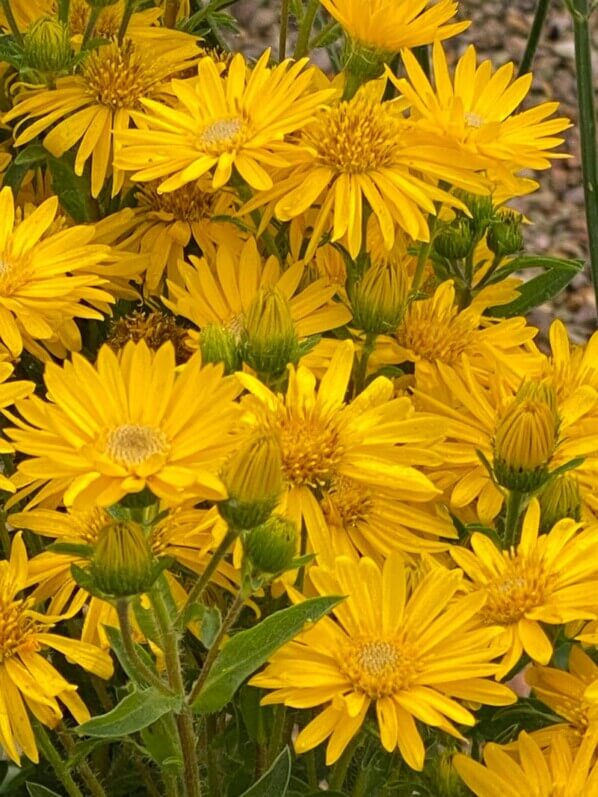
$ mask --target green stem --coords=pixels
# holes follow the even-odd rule
[[[275,759],[282,746],[282,739],[285,726],[286,707],[282,704],[279,704],[274,707],[274,717],[272,729],[270,737],[270,743],[268,749],[268,766],[270,766]]]
[[[225,555],[237,536],[237,532],[232,529],[228,529],[226,534],[213,554],[207,566],[198,580],[191,589],[184,605],[178,614],[175,620],[175,627],[180,628],[182,625],[185,613],[189,606],[200,601],[207,586],[218,565]]]
[[[309,53],[320,47],[322,42],[326,39],[331,31],[335,28],[341,28],[336,21],[331,21],[322,27],[322,28],[314,37],[309,43],[308,47]]]
[[[158,587],[151,592],[152,603],[161,632],[166,668],[170,685],[174,693],[184,697],[184,684],[181,665],[177,632],[171,620],[165,601]],[[183,774],[187,797],[201,797],[200,775],[197,748],[197,739],[194,728],[192,711],[185,705],[176,719],[181,745],[184,769]]]
[[[279,35],[279,62],[283,61],[286,56],[286,47],[288,31],[290,4],[290,0],[282,0],[281,5],[280,30]]]
[[[10,559],[11,543],[10,537],[6,523],[6,513],[3,509],[0,514],[0,545],[5,559]]]
[[[579,113],[579,128],[586,217],[592,278],[598,307],[598,164],[596,148],[596,116],[592,78],[591,42],[589,24],[590,6],[587,0],[572,0],[571,5],[574,31],[576,72]]]
[[[9,28],[15,39],[19,44],[23,45],[23,37],[19,29],[10,4],[10,0],[2,0],[2,5]]]
[[[172,695],[172,692],[156,673],[151,670],[139,656],[136,650],[131,627],[129,615],[129,601],[125,598],[121,598],[116,601],[116,608],[123,642],[124,652],[127,658],[127,664],[130,669],[140,681],[144,681],[149,685],[153,686],[164,694]]]
[[[340,757],[334,766],[332,772],[329,782],[329,791],[341,791],[344,783],[349,766],[357,749],[361,743],[361,733],[358,732],[349,743]]]
[[[219,649],[224,637],[237,618],[244,604],[246,597],[242,589],[237,594],[227,613],[217,634],[208,652],[199,675],[194,684],[187,700],[188,705],[192,706],[202,689],[206,681],[212,666],[219,652]]]
[[[133,13],[135,5],[135,0],[129,0],[126,4],[122,19],[119,28],[117,36],[119,46],[123,41],[128,28],[129,23]]]
[[[70,0],[59,0],[58,5],[58,20],[64,24],[68,23],[69,14],[70,8]]]
[[[84,759],[77,766],[82,779],[88,788],[90,797],[107,797],[107,794],[89,765]],[[76,751],[76,746],[62,720],[58,726],[60,740],[68,755],[70,756]]]
[[[65,764],[61,756],[55,747],[44,727],[37,720],[33,720],[33,726],[35,733],[37,743],[43,755],[50,764],[64,787],[69,797],[85,797],[73,779]]]
[[[518,72],[518,76],[525,74],[529,71],[533,62],[550,5],[550,0],[537,0],[536,8],[532,25],[524,53],[521,60]]]
[[[162,777],[164,786],[164,797],[180,797],[180,794],[178,778],[176,775],[169,773],[163,773]]]
[[[352,797],[366,797],[367,793],[368,783],[368,770],[362,767],[359,772],[358,776],[355,782],[352,793]]]
[[[320,0],[308,0],[308,4],[299,29],[297,41],[294,53],[294,58],[297,59],[304,57],[308,51],[309,42],[314,21],[320,4]]]
[[[429,79],[431,74],[430,57],[429,47],[426,45],[422,45],[414,48],[413,52],[419,64],[426,75]]]
[[[316,765],[315,750],[311,749],[304,754],[304,757],[306,765],[308,782],[309,787],[312,791],[317,792],[319,788]]]
[[[421,286],[422,281],[425,268],[432,246],[434,236],[434,232],[436,224],[436,215],[429,218],[429,229],[430,241],[421,244],[418,256],[415,273],[413,279],[411,289],[411,293],[416,293]]]
[[[92,6],[90,12],[87,24],[85,28],[81,45],[82,50],[85,48],[92,36],[98,19],[102,9],[100,7]]]
[[[517,545],[519,538],[519,522],[526,494],[514,490],[510,490],[508,496],[507,501],[505,525],[505,545],[507,550]]]
[[[180,0],[166,0],[164,14],[163,16],[164,26],[168,28],[174,28],[176,25],[176,20],[179,8]]]
[[[365,340],[363,350],[356,369],[354,391],[355,395],[358,395],[365,388],[367,377],[367,371],[369,359],[375,348],[377,333],[367,332]]]

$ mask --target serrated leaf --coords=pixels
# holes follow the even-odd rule
[[[130,735],[148,727],[169,712],[176,712],[180,710],[182,702],[181,697],[165,695],[153,687],[149,687],[143,690],[137,689],[127,696],[110,712],[90,719],[76,728],[77,734],[100,738],[116,738]]]
[[[240,797],[284,797],[288,788],[291,772],[291,755],[287,745],[270,767],[259,780],[243,793]]]
[[[27,782],[26,786],[29,797],[61,797],[61,795],[45,786],[44,785]]]
[[[581,269],[581,265],[577,267],[572,266],[569,270],[564,268],[554,269],[536,276],[518,287],[519,296],[510,303],[489,308],[487,312],[490,316],[506,318],[525,315],[532,309],[553,298],[561,292]]]
[[[261,666],[266,662],[270,655],[301,632],[306,623],[316,622],[344,598],[337,596],[326,596],[311,599],[274,613],[252,628],[235,634],[227,643],[219,654],[202,689],[192,707],[197,713],[218,711],[227,704],[241,684]]]

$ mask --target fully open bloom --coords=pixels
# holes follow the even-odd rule
[[[77,692],[77,687],[69,683],[40,652],[47,647],[65,655],[71,661],[102,678],[109,678],[112,674],[113,666],[109,655],[92,645],[53,633],[51,629],[59,618],[47,616],[35,610],[33,598],[18,597],[27,584],[28,574],[27,554],[21,535],[17,533],[12,542],[10,559],[0,563],[0,744],[15,763],[20,763],[20,749],[30,760],[37,762],[39,758],[28,710],[40,723],[53,728],[63,717],[59,703],[63,704],[80,724],[89,718],[89,712]]]
[[[101,347],[95,367],[78,354],[61,368],[50,362],[45,373],[48,400],[32,397],[15,403],[23,420],[12,417],[17,426],[8,432],[17,449],[30,455],[18,465],[22,483],[45,485],[42,496],[52,495],[80,509],[110,505],[130,493],[137,493],[147,487],[157,496],[176,504],[189,498],[218,500],[225,497],[225,489],[216,474],[232,443],[231,430],[237,418],[237,405],[233,402],[239,388],[233,378],[223,378],[220,366],[200,367],[199,353],[190,359],[181,372],[176,372],[174,347],[168,342],[156,352],[151,352],[143,341],[127,344],[119,358],[108,346]]]
[[[286,156],[295,146],[284,139],[311,119],[319,105],[332,95],[332,90],[309,91],[315,70],[306,68],[307,58],[292,63],[289,59],[271,69],[267,65],[271,54],[268,49],[250,70],[241,53],[233,58],[225,76],[221,76],[215,62],[210,58],[201,59],[198,78],[172,81],[172,90],[179,103],[174,109],[152,99],[142,99],[144,113],[136,115],[140,129],[120,132],[119,139],[123,146],[116,155],[116,167],[134,172],[133,179],[142,182],[160,179],[159,192],[174,191],[210,172],[214,189],[230,182],[234,167],[251,187],[260,190],[272,188],[271,169],[287,166]]]
[[[305,752],[329,738],[326,755],[327,765],[335,762],[361,726],[371,704],[375,707],[382,745],[389,752],[397,748],[410,768],[423,769],[425,750],[415,719],[460,738],[455,722],[473,726],[475,717],[459,700],[506,706],[517,699],[508,687],[485,679],[498,669],[491,661],[499,651],[490,644],[496,632],[471,623],[484,600],[478,595],[456,597],[461,584],[461,572],[436,568],[409,593],[404,566],[399,555],[388,557],[381,571],[370,558],[337,557],[334,572],[321,568],[310,568],[309,577],[319,594],[349,596],[333,609],[334,618],[326,617],[274,654],[264,671],[251,679],[251,685],[276,690],[262,700],[263,705],[281,703],[300,708],[327,705],[300,733],[295,742],[297,753]],[[290,590],[295,603],[302,599],[300,593]]]
[[[506,652],[501,663],[500,675],[506,675],[519,661],[524,651],[535,661],[546,665],[552,656],[553,646],[540,623],[561,624],[574,620],[591,619],[596,616],[596,591],[598,587],[598,575],[595,562],[598,555],[598,526],[583,527],[574,521],[567,519],[559,521],[548,534],[539,535],[540,510],[537,499],[532,499],[524,519],[520,542],[517,547],[501,551],[485,534],[473,533],[471,540],[472,552],[460,546],[452,546],[450,552],[454,560],[472,580],[475,590],[486,598],[479,615],[487,625],[503,627]]]

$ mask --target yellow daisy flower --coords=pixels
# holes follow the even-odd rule
[[[48,612],[56,615],[66,611],[70,617],[86,606],[81,635],[82,640],[105,648],[110,645],[103,626],[119,627],[116,612],[111,604],[92,596],[77,585],[71,575],[71,564],[84,568],[89,564],[84,557],[44,550],[30,561],[27,586],[36,586],[32,596],[38,602],[49,600]],[[208,563],[213,545],[213,527],[219,517],[215,509],[206,510],[183,507],[170,508],[167,516],[152,527],[150,534],[150,543],[154,556],[171,556],[184,568],[195,574],[201,574]],[[99,508],[79,511],[71,509],[67,512],[40,508],[11,514],[9,522],[13,528],[29,530],[62,543],[94,545],[102,529],[114,520],[105,509]],[[238,581],[234,567],[222,561],[212,579],[212,583],[232,591],[234,582]],[[186,593],[178,578],[168,571],[166,575],[175,600],[182,606],[186,598]]]
[[[41,495],[63,498],[66,505],[82,509],[113,504],[126,495],[148,488],[157,496],[173,504],[181,503],[188,498],[218,500],[225,497],[225,489],[216,474],[232,443],[231,429],[237,418],[237,406],[233,401],[239,389],[234,379],[223,378],[220,366],[201,367],[198,353],[180,370],[176,370],[174,348],[170,342],[152,353],[143,341],[138,344],[130,342],[119,357],[107,346],[101,347],[95,367],[78,354],[61,367],[49,362],[44,373],[49,400],[32,397],[15,403],[23,420],[10,416],[16,427],[8,430],[17,450],[29,455],[18,465],[22,481],[45,487]]]
[[[598,731],[593,729],[584,739],[577,752],[573,752],[565,739],[560,734],[555,737],[548,756],[544,757],[541,750],[531,737],[523,730],[519,736],[517,747],[520,763],[516,763],[498,744],[490,743],[484,749],[485,766],[462,754],[457,754],[453,760],[455,768],[465,783],[477,797],[596,797],[598,793],[598,765],[595,761],[595,753],[598,740]]]
[[[472,552],[457,545],[450,548],[451,556],[472,580],[475,590],[486,598],[480,615],[486,625],[503,627],[506,652],[502,660],[499,677],[506,675],[519,661],[524,651],[535,661],[545,665],[550,660],[553,650],[551,642],[539,623],[562,624],[575,620],[595,618],[598,573],[595,562],[598,555],[598,526],[584,528],[574,521],[567,519],[558,522],[548,534],[539,535],[540,511],[537,499],[532,499],[525,515],[519,546],[501,551],[485,534],[473,533],[471,540]]]
[[[276,288],[287,302],[297,336],[301,339],[343,326],[351,319],[351,313],[342,303],[333,301],[338,288],[323,277],[303,287],[306,265],[302,262],[295,263],[283,271],[278,260],[273,255],[265,259],[259,253],[256,238],[250,237],[238,249],[223,242],[213,259],[190,257],[190,263],[178,262],[181,285],[168,281],[168,298],[163,299],[164,303],[172,312],[189,320],[200,330],[212,325],[227,327],[239,340],[242,335],[247,313],[261,289]],[[190,340],[198,340],[197,332],[190,330]]]
[[[54,634],[51,629],[60,618],[47,616],[34,610],[34,599],[18,597],[28,583],[28,564],[26,551],[20,532],[12,540],[10,560],[0,562],[0,622],[2,629],[0,648],[0,744],[13,762],[20,764],[20,750],[32,761],[39,762],[37,747],[28,712],[44,725],[54,728],[62,717],[61,702],[80,724],[90,718],[89,712],[77,693],[77,687],[66,681],[51,662],[40,654],[46,648],[57,651],[78,665],[102,678],[111,678],[113,667],[110,656],[93,645]]]
[[[404,51],[403,58],[408,78],[397,79],[388,68],[387,75],[411,106],[411,119],[416,128],[434,136],[440,136],[461,148],[463,152],[484,156],[499,178],[502,170],[507,173],[507,177],[516,169],[549,169],[551,159],[565,156],[554,153],[553,149],[563,143],[563,139],[555,136],[571,126],[567,118],[550,118],[560,105],[556,102],[547,102],[518,113],[514,113],[529,92],[533,76],[528,74],[513,80],[515,67],[512,61],[500,67],[494,74],[490,60],[476,66],[476,48],[471,44],[458,62],[451,80],[443,46],[436,41],[433,52],[435,91],[412,52]]]
[[[0,410],[9,407],[19,400],[24,398],[32,393],[35,388],[35,383],[27,381],[15,380],[9,381],[14,371],[13,365],[8,360],[8,353],[0,351]],[[0,490],[11,492],[15,492],[15,485],[2,473],[0,473]],[[9,454],[14,452],[14,448],[4,439],[0,437],[0,454]]]
[[[0,339],[14,357],[19,356],[24,346],[38,356],[41,348],[35,341],[50,342],[58,336],[61,327],[75,317],[103,319],[103,314],[83,303],[101,302],[105,308],[114,302],[114,298],[103,289],[108,281],[92,273],[99,265],[108,263],[111,255],[108,247],[92,244],[95,229],[91,226],[77,226],[52,234],[46,234],[53,223],[58,209],[58,200],[55,196],[44,202],[19,224],[15,224],[15,206],[11,188],[5,186],[0,192]]]
[[[131,125],[134,113],[144,98],[155,98],[161,101],[172,100],[169,78],[196,63],[199,53],[195,37],[185,35],[181,42],[178,37],[170,41],[170,48],[162,54],[128,37],[120,46],[115,42],[102,46],[85,58],[79,74],[57,78],[55,89],[49,90],[46,86],[27,91],[18,97],[15,105],[4,117],[5,123],[21,118],[15,129],[15,146],[23,146],[51,127],[43,139],[43,145],[57,158],[79,143],[75,160],[75,174],[82,175],[87,161],[91,158],[91,195],[97,198],[108,176],[112,172],[112,197],[122,189],[125,173],[118,168],[112,168],[114,151],[113,134],[126,129]]]
[[[366,201],[377,218],[386,248],[392,248],[398,228],[404,230],[414,240],[429,241],[427,214],[436,214],[435,201],[461,207],[459,200],[436,185],[439,180],[475,193],[485,192],[485,182],[474,173],[480,165],[475,158],[457,159],[454,151],[446,146],[430,145],[413,134],[412,125],[398,116],[392,103],[382,103],[366,92],[360,92],[351,100],[321,110],[316,120],[303,131],[299,144],[292,156],[292,168],[287,175],[282,174],[275,187],[245,205],[242,211],[247,212],[268,202],[275,202],[275,214],[281,221],[288,221],[312,208],[318,208],[305,258],[311,258],[324,233],[332,232],[331,241],[342,241],[353,258],[361,251],[364,207]]]
[[[494,705],[508,705],[517,699],[508,687],[485,679],[495,673],[493,631],[475,626],[471,620],[484,602],[479,596],[457,597],[462,573],[439,568],[424,577],[414,589],[409,591],[403,561],[395,554],[386,561],[382,570],[369,558],[338,557],[334,571],[316,567],[310,568],[310,579],[318,593],[349,596],[333,610],[333,616],[325,618],[274,654],[264,671],[251,679],[249,684],[274,691],[262,700],[262,705],[281,703],[301,709],[328,704],[299,734],[294,749],[301,754],[327,740],[326,764],[334,763],[360,728],[371,705],[375,707],[382,745],[389,753],[398,748],[408,766],[421,771],[426,751],[415,719],[462,739],[453,722],[473,726],[476,718],[458,700]],[[293,602],[300,602],[303,596],[291,589]]]
[[[343,28],[352,39],[363,45],[390,53],[396,52],[405,47],[413,47],[429,44],[438,39],[446,39],[461,32],[469,27],[469,21],[446,24],[456,13],[458,4],[449,0],[443,0],[430,4],[425,0],[419,0],[415,3],[408,0],[369,0],[365,4],[359,0],[321,0],[322,5]]]
[[[351,479],[353,490],[367,500],[369,490],[374,489],[400,500],[424,502],[439,494],[431,482],[414,466],[441,461],[429,446],[443,434],[440,427],[430,415],[415,413],[409,398],[393,399],[393,384],[384,377],[376,378],[352,403],[344,403],[353,366],[354,347],[351,341],[344,341],[336,349],[318,387],[313,373],[303,366],[289,368],[289,382],[286,395],[274,393],[252,375],[239,373],[237,377],[251,394],[243,399],[244,420],[249,429],[272,436],[280,445],[283,471],[288,485],[280,502],[285,512],[300,528],[303,517],[316,553],[327,537],[322,534],[323,515],[317,499],[321,490],[328,489],[341,478]]]
[[[233,58],[225,76],[221,75],[213,58],[203,58],[199,65],[197,78],[173,81],[171,88],[180,104],[173,109],[154,99],[141,99],[145,112],[134,115],[141,130],[120,131],[118,139],[122,144],[115,161],[117,168],[133,171],[132,179],[144,182],[168,177],[158,187],[159,193],[176,190],[210,172],[214,189],[222,187],[231,180],[234,168],[251,187],[258,190],[269,189],[273,185],[270,170],[287,166],[287,155],[297,146],[284,140],[311,119],[319,105],[333,94],[333,90],[310,91],[315,69],[306,67],[308,58],[294,63],[289,60],[269,69],[270,50],[266,50],[251,70],[240,53]]]
[[[598,390],[598,333],[594,333],[585,345],[571,345],[565,325],[558,318],[550,325],[549,336],[551,354],[545,362],[544,374],[550,378],[558,395],[566,396],[579,387],[586,385]]]
[[[485,376],[485,386],[479,379],[465,356],[458,369],[436,362],[436,373],[440,389],[430,392],[415,390],[416,406],[444,418],[445,441],[436,448],[444,457],[447,464],[429,475],[440,488],[449,492],[451,506],[456,512],[476,504],[477,514],[483,523],[490,524],[502,508],[504,495],[491,479],[487,470],[480,460],[478,451],[482,452],[490,464],[494,463],[496,434],[502,420],[522,400],[512,382],[498,370]],[[555,448],[550,457],[549,469],[552,471],[578,457],[584,457],[584,461],[572,471],[580,482],[582,502],[591,492],[592,476],[598,463],[598,427],[592,419],[598,399],[596,391],[588,385],[582,385],[563,398],[557,396],[556,413],[559,422]],[[525,386],[550,389],[550,382],[537,380],[522,383],[522,391]]]

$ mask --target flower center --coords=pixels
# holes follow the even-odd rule
[[[0,663],[11,657],[21,650],[36,651],[37,644],[33,636],[37,628],[35,621],[28,616],[29,600],[15,600],[4,605],[0,604]]]
[[[473,112],[465,112],[464,117],[465,122],[467,127],[472,128],[478,129],[484,126],[486,122],[483,117]]]
[[[365,693],[369,698],[377,699],[395,694],[410,687],[422,668],[415,647],[403,640],[371,638],[363,638],[352,641],[340,653],[339,662],[341,670],[351,682],[356,690]]]
[[[9,253],[0,253],[0,295],[7,296],[14,294],[19,288],[26,284],[31,276],[32,272],[30,265],[27,259],[13,259]]]
[[[334,482],[330,489],[325,495],[322,502],[322,509],[327,520],[330,524],[341,526],[347,529],[355,528],[361,523],[365,522],[372,507],[372,499],[370,491],[362,485],[348,478],[338,477]]]
[[[400,345],[410,350],[419,357],[430,362],[439,361],[449,365],[456,363],[471,344],[474,326],[464,314],[457,316],[457,310],[453,307],[448,313],[434,306],[434,299],[412,302],[397,331],[396,336]]]
[[[357,98],[349,102],[342,102],[337,106],[323,112],[318,120],[306,134],[306,142],[315,149],[319,163],[340,173],[356,174],[365,173],[389,166],[394,162],[401,130],[400,122],[383,107],[362,98]]]
[[[342,449],[337,430],[331,425],[323,424],[318,417],[296,418],[284,417],[280,423],[279,434],[283,471],[287,480],[297,486],[307,485],[313,488],[328,485],[334,476],[342,454]]]
[[[498,577],[488,583],[486,587],[487,601],[482,610],[482,615],[485,622],[489,624],[509,625],[517,622],[524,617],[526,613],[546,603],[551,593],[551,577],[545,572],[542,560],[528,559],[522,556],[509,554],[510,560],[507,570]]]
[[[140,108],[139,100],[148,94],[157,83],[159,78],[150,65],[137,51],[132,41],[128,40],[121,46],[115,43],[103,47],[86,58],[82,74],[87,86],[88,92],[97,102],[114,110],[124,108],[131,109]]]
[[[159,429],[147,426],[134,424],[124,424],[113,429],[109,434],[106,441],[105,451],[113,461],[126,466],[136,466],[143,463],[153,456],[159,454],[163,455],[167,453],[169,446],[165,434]]]
[[[209,219],[213,214],[214,199],[215,195],[199,190],[194,183],[190,183],[174,191],[161,194],[156,190],[159,183],[155,182],[140,187],[136,194],[139,205],[148,212],[160,214],[159,218],[166,214],[173,219],[186,222],[195,222]]]
[[[233,117],[217,120],[207,125],[199,132],[198,139],[198,143],[201,149],[205,150],[209,153],[215,155],[233,151],[244,140],[245,125],[242,119],[238,117]]]

